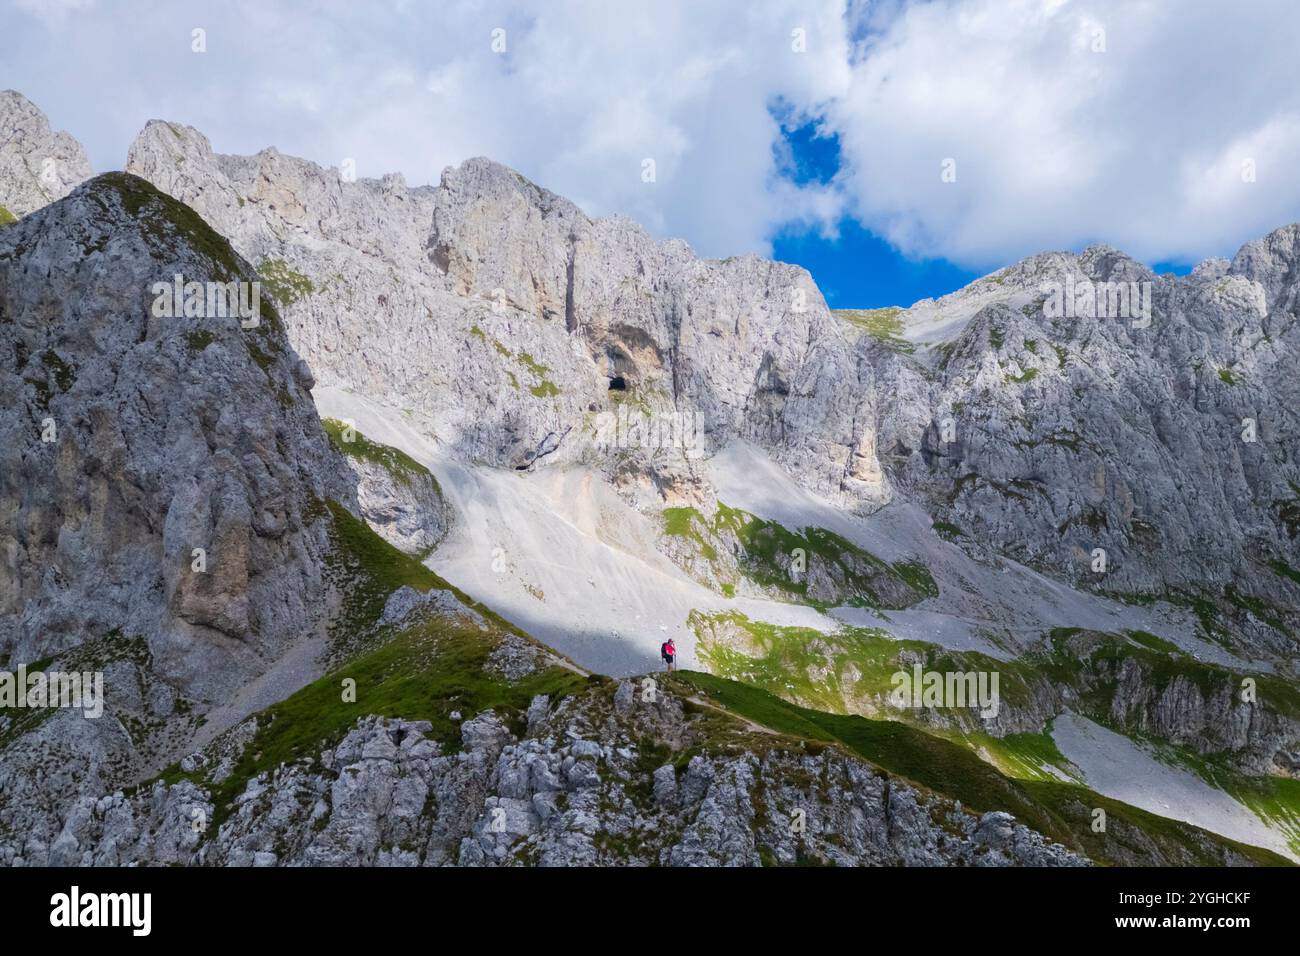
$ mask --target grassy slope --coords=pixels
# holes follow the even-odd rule
[[[903,310],[897,306],[872,309],[841,309],[831,310],[833,314],[870,335],[896,351],[911,353],[916,349],[913,344],[902,337],[903,323],[898,317]]]
[[[467,716],[491,707],[518,728],[528,702],[538,693],[560,696],[582,693],[594,680],[563,666],[547,666],[514,685],[496,677],[484,665],[504,634],[526,635],[385,541],[332,500],[314,506],[330,518],[333,554],[328,571],[342,599],[332,634],[343,661],[334,671],[257,715],[257,729],[228,778],[216,785],[205,779],[205,770],[186,775],[175,765],[162,774],[168,780],[190,777],[213,791],[219,822],[252,777],[294,760],[311,760],[353,728],[358,718],[369,714],[430,721],[432,736],[451,748],[459,745],[459,726],[450,716],[454,709]],[[958,800],[975,812],[1003,808],[1042,833],[1101,862],[1113,861],[1112,846],[1132,840],[1134,847],[1152,840],[1171,862],[1213,864],[1220,861],[1206,847],[1230,847],[1260,865],[1286,863],[1282,858],[1107,799],[1077,785],[1056,782],[1045,772],[1025,774],[1036,779],[1013,779],[958,744],[899,722],[839,715],[792,705],[761,689],[710,675],[686,672],[672,680],[689,693],[703,693],[726,712],[803,741],[840,746],[891,773]],[[424,592],[435,588],[449,591],[488,620],[487,626],[443,620],[425,621],[398,631],[377,625],[388,596],[403,585]],[[1018,735],[998,741],[1000,757],[1031,770],[1064,763],[1047,735]],[[899,643],[865,630],[847,636],[848,658],[878,679],[887,650],[897,653]],[[807,636],[773,628],[768,637],[785,654]],[[1104,807],[1114,822],[1109,836],[1091,832],[1091,809]],[[734,738],[740,725],[718,715],[721,738]],[[968,654],[947,663],[959,669],[976,669]],[[356,703],[343,701],[346,679],[355,681]]]
[[[953,652],[925,642],[897,640],[875,629],[845,627],[832,636],[804,628],[778,626],[750,620],[739,613],[707,615],[696,612],[690,620],[700,639],[700,661],[716,676],[749,684],[788,701],[831,714],[872,713],[883,710],[902,651],[921,656],[928,671],[998,671],[1002,700],[1013,706],[1031,695],[1033,683],[1047,681],[1078,691],[1072,708],[1117,732],[1140,738],[1137,728],[1118,723],[1113,715],[1114,675],[1125,660],[1135,660],[1145,669],[1145,681],[1159,693],[1175,680],[1188,681],[1205,693],[1240,684],[1241,676],[1220,666],[1195,660],[1170,643],[1145,632],[1088,635],[1082,644],[1074,628],[1053,632],[1044,651],[1013,661],[999,661],[975,652]],[[1287,832],[1300,851],[1300,781],[1243,775],[1220,760],[1204,758],[1164,741],[1143,738],[1170,761],[1186,767],[1238,799],[1268,823]],[[1077,772],[1057,749],[1049,730],[995,737],[982,732],[972,720],[960,731],[922,730],[977,754],[1008,777],[1053,785],[1060,780],[1056,770],[1075,777]],[[1257,676],[1262,702],[1282,714],[1296,719],[1300,712],[1296,688],[1272,675]],[[709,625],[728,624],[743,630],[745,647],[728,646],[708,638]]]
[[[1188,864],[1215,865],[1220,861],[1201,844],[1229,847],[1259,865],[1287,865],[1287,860],[1269,851],[1237,843],[1180,822],[1159,817],[1101,796],[1080,785],[1042,781],[1011,780],[965,748],[897,722],[828,714],[796,706],[756,688],[698,672],[681,672],[677,679],[705,694],[712,701],[734,713],[785,734],[840,745],[886,771],[958,800],[973,811],[1006,810],[1030,827],[1100,862],[1113,862],[1134,829],[1140,831],[1171,857]],[[1107,834],[1091,832],[1092,808],[1104,808],[1110,820]]]
[[[1199,862],[1214,863],[1186,839],[1193,828],[1101,797],[1081,786],[1060,782],[1048,768],[1070,768],[1047,732],[992,738],[975,732],[951,741],[896,721],[877,721],[796,707],[759,689],[722,680],[712,688],[727,687],[722,704],[747,719],[806,739],[838,742],[876,764],[979,809],[1002,808],[1053,837],[1099,859],[1107,859],[1103,837],[1091,832],[1091,808],[1101,807],[1118,820],[1190,852]],[[900,642],[872,630],[848,628],[836,637],[748,621],[738,614],[765,655],[758,659],[716,648],[710,667],[790,697],[792,675],[803,674],[802,699],[826,710],[843,710],[837,677],[849,663],[860,672],[859,686],[887,692],[899,650],[910,649],[924,655],[927,667],[945,670],[1000,670],[1003,698],[1012,703],[1026,694],[1033,679],[1078,679],[1083,663],[1067,643],[1074,631],[1055,632],[1042,660],[1002,662],[974,653],[959,653],[919,642]],[[389,593],[399,586],[453,588],[427,568],[388,545],[344,509],[332,503],[336,548],[355,583],[348,591],[349,629],[372,628]],[[1099,665],[1114,663],[1126,655],[1138,657],[1149,666],[1158,687],[1179,676],[1199,684],[1232,677],[1224,670],[1194,661],[1153,635],[1137,632],[1128,636],[1105,635],[1095,653]],[[433,634],[406,634],[349,666],[367,669],[387,667],[386,658],[416,654],[420,648],[461,641],[480,649],[443,655],[439,668],[451,668],[447,681],[437,674],[416,683],[445,692],[464,683],[486,654],[482,632]],[[465,699],[466,705],[524,707],[532,693],[576,692],[583,680],[567,672],[534,676],[539,686],[515,697],[492,680]],[[447,731],[445,699],[440,705],[435,693],[413,700],[404,688],[381,694],[364,711],[432,720],[437,734]],[[1286,782],[1252,781],[1239,777],[1229,789],[1265,815],[1286,819],[1295,814]],[[332,703],[344,676],[357,678],[359,694],[365,675],[342,671],[304,690],[281,706],[296,706],[309,691]],[[808,665],[826,662],[822,655],[811,655],[807,647],[818,639],[832,648],[831,679],[819,686],[807,678]],[[665,516],[671,533],[694,534],[696,514],[681,508]],[[456,592],[502,629],[521,633],[487,609]],[[728,508],[718,519],[740,525],[756,518]],[[1256,862],[1286,862],[1264,850],[1243,849]],[[1109,708],[1109,697],[1103,691],[1092,696],[1097,707]],[[271,744],[258,748],[262,754],[282,752],[284,747]],[[698,682],[720,679],[691,674],[692,685],[708,690]],[[802,536],[816,547],[827,546],[815,536]],[[539,688],[554,680],[555,691]],[[1231,843],[1213,835],[1211,842]]]
[[[1215,663],[1197,660],[1161,639],[1140,630],[1124,635],[1099,633],[1086,635],[1086,641],[1079,643],[1079,629],[1064,628],[1051,631],[1044,649],[1024,656],[1021,660],[1058,684],[1072,686],[1081,693],[1080,711],[1102,721],[1111,713],[1115,685],[1112,676],[1125,661],[1135,661],[1144,668],[1146,683],[1159,694],[1176,680],[1183,680],[1198,688],[1204,696],[1222,689],[1226,683],[1238,689],[1246,676],[1256,681],[1260,703],[1288,718],[1300,720],[1300,689],[1286,679],[1270,674],[1248,674],[1231,670]]]
[[[323,418],[322,424],[333,446],[345,456],[382,467],[392,475],[395,481],[408,486],[417,478],[427,480],[441,493],[435,477],[426,467],[398,449],[372,441],[353,427],[349,441],[348,424],[331,418]]]
[[[792,574],[787,565],[797,550],[803,553],[809,563],[820,562],[833,570],[845,591],[843,604],[873,607],[905,607],[938,593],[938,588],[927,568],[917,562],[891,565],[832,531],[813,526],[798,532],[720,502],[711,523],[696,509],[691,507],[670,507],[663,512],[664,534],[689,539],[699,554],[711,563],[717,562],[719,535],[733,534],[743,550],[740,562],[741,572],[761,587],[783,591],[791,601],[824,606],[808,597],[806,575]],[[883,600],[875,587],[879,575],[891,576],[911,590],[913,597],[900,603]]]
[[[752,620],[737,612],[709,615],[694,611],[689,622],[701,640],[696,652],[714,674],[754,685],[778,696],[837,714],[853,710],[853,702],[876,697],[882,707],[886,696],[893,688],[890,677],[901,668],[898,658],[903,651],[921,656],[928,670],[999,672],[999,697],[1012,704],[1025,700],[1035,673],[1017,662],[1000,661],[977,652],[957,652],[917,640],[897,640],[880,629],[844,626],[830,635],[809,628],[782,626]],[[707,637],[709,625],[728,624],[745,632],[749,648],[728,647]],[[849,672],[856,678],[850,683]]]
[[[544,668],[513,684],[492,675],[484,666],[499,641],[499,633],[438,621],[416,624],[259,714],[256,735],[243,751],[230,777],[212,789],[218,823],[253,776],[290,761],[315,758],[322,750],[337,743],[364,715],[431,721],[431,736],[450,748],[460,747],[459,724],[449,716],[458,709],[465,718],[492,708],[518,729],[522,714],[535,694],[565,696],[586,687],[588,679],[560,665]],[[355,680],[355,702],[344,702],[344,680]]]

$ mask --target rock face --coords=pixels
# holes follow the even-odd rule
[[[82,146],[66,132],[53,132],[45,115],[23,95],[11,90],[0,91],[0,227],[66,195],[76,186],[92,175],[90,164]]]
[[[216,766],[209,779],[119,791],[190,750],[203,716],[251,690],[258,701],[222,727],[302,686],[268,679],[360,607],[395,633],[433,615],[485,634],[499,623],[489,610],[410,586],[348,589],[338,570],[340,502],[400,549],[423,556],[445,536],[451,517],[432,474],[384,449],[331,448],[308,394],[315,382],[357,391],[396,410],[458,462],[524,470],[576,463],[597,467],[625,499],[657,517],[670,505],[701,517],[659,542],[691,574],[724,592],[749,579],[759,596],[789,598],[792,547],[816,551],[796,600],[904,609],[939,591],[924,565],[885,562],[721,507],[700,460],[738,438],[755,444],[807,488],[845,510],[870,511],[897,497],[922,507],[970,552],[1010,556],[1076,584],[1194,607],[1207,636],[1285,669],[1295,660],[1300,596],[1297,333],[1300,227],[1287,227],[1183,278],[1159,277],[1111,248],[1036,256],[944,298],[893,314],[903,335],[877,335],[831,313],[804,270],[751,257],[708,262],[619,218],[597,220],[499,164],[477,158],[445,171],[438,187],[408,189],[399,177],[358,181],[269,149],[252,157],[219,156],[197,130],[153,121],[131,147],[128,173],[91,179],[83,151],[19,95],[0,94],[0,485],[0,665],[57,658],[105,674],[111,719],[0,713],[0,864],[746,864],[767,863],[1049,865],[1087,862],[1001,812],[979,815],[835,750],[748,739],[722,749],[679,697],[641,708],[629,686],[533,703],[520,725],[487,710],[459,724],[460,740],[434,737],[432,724],[366,715],[318,755],[244,780],[231,806],[213,796],[257,731],[256,716],[180,764],[186,775]],[[1112,722],[1202,753],[1228,752],[1251,773],[1300,772],[1294,719],[1238,705],[1232,679],[1208,684],[1108,650],[982,729],[1033,733],[1085,693],[1105,702]],[[1151,293],[1151,316],[1058,315],[1044,303],[1045,284],[1116,283]],[[540,650],[517,634],[502,642],[484,673],[512,682],[536,671]],[[257,280],[263,296],[254,323],[211,304]],[[399,557],[369,536],[345,556],[346,573],[374,558],[390,572]],[[158,308],[176,276],[199,289],[197,304]],[[339,664],[366,642],[351,632],[329,649]],[[422,568],[401,565],[400,581],[420,583]],[[1187,863],[1151,852],[1134,862]],[[834,656],[831,642],[800,649]]]
[[[657,242],[625,219],[591,220],[572,204],[486,159],[446,170],[438,187],[407,188],[399,176],[357,181],[270,149],[251,157],[222,156],[194,129],[154,120],[132,144],[127,167],[197,210],[258,268],[281,306],[290,340],[322,384],[352,387],[410,414],[460,459],[519,469],[582,459],[603,468],[620,491],[646,510],[676,504],[715,505],[696,460],[736,436],[759,442],[802,483],[848,508],[874,508],[899,489],[974,541],[1077,584],[1163,596],[1235,590],[1241,600],[1229,629],[1274,656],[1295,650],[1252,601],[1284,610],[1300,601],[1295,584],[1271,565],[1300,566],[1300,479],[1288,452],[1297,444],[1296,325],[1296,226],[1246,245],[1232,262],[1208,261],[1186,278],[1160,277],[1112,248],[1033,256],[937,301],[924,300],[896,317],[905,338],[923,346],[911,355],[885,346],[828,313],[806,272],[755,258],[698,261],[681,242]],[[1046,317],[1044,285],[1132,283],[1136,310],[1149,294],[1150,321],[1112,315],[1104,286],[1095,314]],[[43,152],[49,126],[31,104],[13,94],[0,114],[22,131],[24,163]],[[1106,572],[1093,571],[1097,548],[1106,551]],[[68,183],[85,173],[69,161]],[[662,427],[636,432],[643,418]]]
[[[1258,626],[1263,618],[1293,615],[1300,593],[1274,563],[1300,567],[1296,448],[1300,446],[1300,384],[1293,372],[1300,334],[1296,314],[1296,226],[1245,246],[1232,263],[1210,262],[1183,278],[1159,277],[1116,251],[1099,246],[1079,255],[1037,256],[936,303],[922,303],[897,317],[904,330],[950,337],[910,356],[863,336],[859,345],[881,369],[880,378],[896,397],[879,424],[884,465],[900,488],[976,540],[1061,578],[1117,592],[1157,595],[1210,592],[1245,611],[1234,624],[1250,643],[1285,654],[1295,649],[1278,629]],[[1139,316],[1047,316],[1042,288],[1067,282],[1146,284],[1152,301],[1148,327]],[[1094,570],[1098,548],[1105,550],[1105,572]]]
[[[695,462],[737,436],[761,445],[805,486],[848,508],[870,509],[890,499],[894,488],[987,547],[1080,585],[1157,596],[1238,593],[1230,631],[1269,654],[1286,656],[1295,645],[1250,608],[1252,600],[1285,610],[1300,603],[1296,585],[1268,563],[1300,567],[1300,478],[1290,457],[1300,435],[1292,360],[1300,343],[1295,314],[1296,227],[1247,245],[1232,263],[1208,262],[1186,278],[1160,277],[1112,248],[1034,256],[940,300],[922,302],[896,316],[904,334],[923,346],[909,355],[831,315],[803,270],[757,259],[699,260],[681,242],[656,242],[624,218],[592,220],[567,201],[484,159],[446,170],[437,189],[406,189],[399,180],[344,182],[338,173],[268,151],[248,158],[219,156],[197,131],[152,122],[132,146],[129,167],[204,213],[262,270],[294,276],[285,310],[291,339],[322,382],[359,388],[389,405],[407,409],[459,459],[519,469],[580,460],[602,467],[623,495],[647,510],[682,504],[713,510],[715,496]],[[1044,284],[1097,283],[1102,304],[1092,315],[1047,317]],[[1111,301],[1104,282],[1136,290],[1132,302]],[[1092,569],[1104,549],[1105,573]]]
[[[404,481],[382,465],[351,459],[350,464],[358,480],[357,496],[361,514],[375,531],[395,546],[408,553],[420,555],[432,551],[446,533],[452,517],[434,479],[430,475],[416,476]]]
[[[518,738],[490,710],[462,723],[462,748],[447,754],[428,735],[429,723],[363,717],[337,746],[321,754],[317,769],[295,765],[249,782],[225,822],[208,832],[214,809],[205,792],[187,780],[171,787],[161,783],[131,798],[119,794],[81,800],[50,847],[49,862],[88,865],[199,863],[209,865],[643,865],[748,866],[818,862],[840,865],[1084,865],[1087,860],[1040,836],[1004,813],[973,814],[831,750],[814,756],[764,746],[733,756],[694,756],[683,766],[648,764],[645,744],[682,745],[693,734],[678,698],[666,694],[653,706],[638,702],[634,685],[623,684],[608,714],[591,698],[534,699],[524,736]]]
[[[540,189],[505,167],[479,158],[445,171],[439,188],[408,190],[398,177],[346,183],[338,173],[267,150],[254,157],[219,157],[197,131],[154,121],[131,147],[128,168],[199,211],[264,271],[292,273],[296,281],[284,309],[291,339],[322,384],[363,387],[369,396],[425,417],[441,441],[462,460],[523,469],[540,462],[595,460],[614,470],[616,457],[634,461],[642,489],[686,495],[699,479],[689,460],[741,435],[768,448],[810,487],[850,507],[871,507],[888,499],[888,490],[874,455],[874,407],[870,368],[854,357],[806,271],[752,257],[718,261],[698,260],[682,242],[657,242],[626,219],[592,220],[566,200]],[[629,411],[662,424],[654,440],[630,439],[618,427]]]
[[[231,698],[300,643],[322,634],[335,602],[325,575],[330,539],[324,498],[356,506],[349,473],[329,444],[309,396],[310,372],[290,349],[273,308],[262,308],[257,326],[244,329],[240,317],[207,311],[207,288],[253,280],[252,270],[197,215],[138,178],[119,173],[100,177],[0,232],[0,389],[6,398],[0,433],[0,660],[7,669],[57,655],[68,669],[103,672],[106,713],[97,720],[63,709],[41,720],[22,710],[4,718],[0,772],[0,830],[39,833],[74,795],[121,783],[184,744],[202,710]],[[206,292],[197,314],[160,315],[155,283],[170,289],[177,274]]]
[[[109,173],[0,234],[0,354],[10,356],[0,375],[17,412],[2,419],[0,498],[8,504],[0,518],[0,656],[13,661],[32,661],[116,631],[145,637],[159,673],[198,700],[228,695],[315,627],[321,616],[323,524],[313,502],[327,497],[352,501],[346,470],[328,445],[308,393],[310,374],[289,348],[273,309],[262,310],[258,327],[244,329],[238,316],[156,316],[154,284],[171,290],[174,275],[202,285],[252,280],[253,274],[195,214],[135,177]]]

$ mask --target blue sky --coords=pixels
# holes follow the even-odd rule
[[[18,89],[85,145],[96,171],[121,168],[134,135],[153,117],[195,126],[223,153],[251,154],[269,146],[331,167],[350,161],[362,177],[400,171],[410,185],[437,184],[443,169],[476,155],[497,159],[595,215],[626,214],[657,236],[683,238],[702,256],[768,255],[808,267],[832,306],[873,307],[937,296],[1032,253],[1107,243],[1159,269],[1184,272],[1207,255],[1231,256],[1241,244],[1300,218],[1300,7],[1292,0],[1137,2],[1130,0],[694,0],[439,0],[438,4],[393,0],[0,0],[0,88]]]
[[[983,272],[960,267],[945,259],[908,256],[849,216],[817,228],[783,228],[773,236],[772,257],[803,266],[813,275],[831,308],[873,308],[894,305],[910,305],[923,298],[937,298],[982,276]],[[776,150],[781,175],[798,184],[832,185],[843,163],[837,134],[823,132],[815,121],[782,128],[782,142]],[[1194,262],[1161,261],[1148,263],[1158,273],[1188,274]]]
[[[806,267],[813,276],[831,308],[871,308],[892,305],[909,305],[922,298],[937,297],[954,290],[979,277],[979,273],[964,269],[942,259],[914,259],[906,256],[851,218],[845,217],[825,227],[785,229],[777,232],[773,239],[772,258]],[[778,150],[781,173],[799,185],[814,183],[830,186],[842,163],[838,137],[833,133],[820,134],[816,121],[782,129],[782,148]]]

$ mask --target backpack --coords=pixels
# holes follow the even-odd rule
[[[673,655],[675,649],[672,646],[672,640],[665,642],[661,645],[661,656],[665,658],[665,659]]]

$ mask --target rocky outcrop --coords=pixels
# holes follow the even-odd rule
[[[83,146],[67,133],[52,131],[45,115],[22,94],[12,90],[0,91],[0,228],[66,195],[75,187],[93,174]]]
[[[821,862],[839,865],[1079,865],[1088,862],[1001,813],[973,814],[833,750],[814,755],[761,744],[742,754],[697,754],[684,763],[658,762],[649,747],[683,747],[694,734],[677,697],[665,694],[653,705],[641,701],[639,687],[623,683],[610,703],[607,695],[554,702],[536,697],[520,737],[489,710],[462,723],[460,749],[447,754],[429,735],[429,723],[363,717],[338,745],[320,754],[318,766],[290,765],[250,781],[218,827],[208,795],[189,781],[81,801],[51,845],[48,860],[82,865],[198,863],[209,865],[633,865],[748,866]]]
[[[363,181],[268,149],[252,157],[220,156],[197,130],[154,120],[132,144],[127,167],[195,208],[259,268],[282,305],[289,337],[322,383],[355,388],[409,414],[458,458],[517,469],[583,459],[600,465],[622,493],[642,508],[716,503],[694,460],[737,435],[761,443],[803,483],[847,507],[870,508],[888,499],[894,484],[981,545],[1082,585],[1162,596],[1227,589],[1285,610],[1298,602],[1295,584],[1272,565],[1299,568],[1300,481],[1286,454],[1297,438],[1296,387],[1287,362],[1295,352],[1295,226],[1245,246],[1232,262],[1208,261],[1186,278],[1161,277],[1110,247],[1033,256],[939,300],[918,303],[894,317],[917,350],[889,348],[830,315],[802,270],[752,258],[698,261],[681,242],[656,242],[626,219],[592,220],[567,201],[484,159],[446,170],[438,187],[407,188],[399,176]],[[1069,283],[1101,286],[1101,313],[1046,317],[1044,287]],[[1273,655],[1287,656],[1295,642],[1243,605],[1224,626]],[[1150,325],[1139,316],[1113,316],[1104,282],[1138,288],[1132,312],[1150,295]],[[647,440],[625,426],[643,416],[666,427]],[[1106,551],[1106,572],[1092,571],[1097,548]]]
[[[905,563],[892,565],[827,529],[815,527],[792,531],[778,522],[761,519],[745,511],[718,503],[711,515],[686,506],[664,511],[664,529],[658,548],[698,581],[729,594],[758,594],[778,600],[792,600],[824,607],[849,605],[879,608],[905,608],[938,593],[934,582],[922,565]]]
[[[426,557],[446,535],[452,522],[452,512],[443,495],[436,479],[427,468],[396,449],[372,442],[350,424],[327,419],[325,426],[336,449],[342,453],[356,479],[356,495],[361,515],[373,530],[390,543],[409,554]]]
[[[232,806],[216,798],[258,725],[256,717],[180,766],[189,780],[118,792],[186,751],[213,706],[255,690],[237,720],[303,685],[273,670],[299,668],[342,615],[396,630],[434,614],[485,633],[500,621],[447,595],[347,577],[371,559],[392,571],[395,553],[363,538],[338,566],[339,500],[400,548],[422,556],[444,536],[451,517],[428,470],[345,449],[352,471],[330,449],[308,395],[315,382],[355,389],[395,410],[457,462],[525,470],[578,463],[597,467],[626,499],[657,516],[669,505],[721,513],[700,460],[737,438],[757,444],[807,488],[845,509],[872,510],[901,490],[972,550],[1013,557],[1074,583],[1184,602],[1201,616],[1205,635],[1287,666],[1295,658],[1300,477],[1296,472],[1296,227],[1286,228],[1182,279],[1158,276],[1112,249],[1040,255],[897,317],[910,340],[875,336],[831,315],[805,271],[752,257],[707,261],[620,218],[598,220],[488,159],[446,170],[438,187],[408,189],[399,176],[360,181],[268,149],[252,157],[219,156],[197,130],[154,121],[131,147],[129,170],[70,188],[90,174],[82,151],[18,95],[0,96],[0,391],[15,411],[0,424],[0,663],[53,658],[105,672],[113,719],[95,723],[70,712],[0,716],[0,863],[414,864],[1081,863],[1003,813],[978,815],[834,749],[747,741],[718,748],[680,698],[638,709],[629,689],[534,703],[523,725],[484,711],[443,740],[430,724],[367,716],[320,753],[243,780]],[[1231,750],[1255,772],[1295,773],[1295,724],[1237,706],[1232,689],[1110,658],[1077,680],[1027,681],[1032,693],[982,730],[1036,732],[1059,708],[1104,695],[1109,720],[1205,753]],[[925,567],[883,563],[836,545],[796,572],[790,530],[748,519],[707,539],[665,533],[663,548],[719,589],[747,578],[759,594],[818,603],[905,607],[938,590]],[[1151,324],[1094,315],[1050,317],[1041,287],[1066,280],[1150,285]],[[486,672],[510,682],[536,671],[540,652],[518,634],[495,651]],[[257,280],[264,299],[256,317],[212,312],[211,294]],[[200,284],[199,303],[159,312],[155,299],[173,278]],[[799,650],[824,679],[844,648],[821,634]],[[329,633],[334,664],[350,658],[370,635]]]
[[[383,466],[351,459],[350,464],[358,479],[357,496],[361,514],[375,531],[395,546],[408,553],[422,555],[431,552],[447,532],[451,519],[450,512],[434,480],[428,474],[403,482]]]

